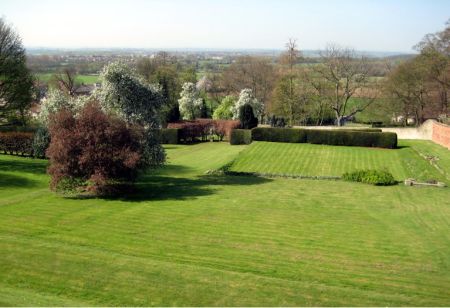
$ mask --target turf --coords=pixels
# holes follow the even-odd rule
[[[232,146],[222,143],[206,143],[192,146],[171,146],[167,148],[169,165],[153,174],[142,177],[136,194],[117,199],[66,199],[47,191],[46,161],[0,155],[0,305],[42,306],[47,305],[157,306],[176,305],[199,306],[291,306],[355,305],[368,306],[450,306],[450,198],[449,189],[419,188],[401,186],[381,187],[338,181],[323,181],[230,176],[204,176],[206,170],[218,168],[248,149],[244,146]]]
[[[386,169],[393,174],[396,179],[401,181],[407,178],[414,178],[420,180],[429,180],[433,179],[450,183],[450,175],[443,170],[450,170],[449,162],[450,158],[450,152],[446,149],[429,141],[400,141],[398,149],[387,149],[320,145],[264,142],[253,142],[248,149],[239,155],[231,166],[230,171],[311,176],[340,176],[346,172],[361,169]],[[442,158],[437,162],[443,167],[438,169],[421,156],[418,151],[422,151],[433,154]]]

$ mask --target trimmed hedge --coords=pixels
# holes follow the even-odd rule
[[[164,129],[161,129],[160,132],[160,142],[163,144],[178,144],[179,142],[179,135],[180,129],[176,128],[168,128]]]
[[[230,144],[232,145],[249,144],[252,142],[252,130],[244,129],[233,129],[231,132],[230,140]]]
[[[34,137],[34,133],[28,132],[0,132],[0,151],[6,154],[17,155],[24,155],[33,156],[33,148],[32,146]]]
[[[277,128],[273,127],[269,128],[265,127],[258,127],[252,129],[251,135],[253,140],[258,141],[280,142],[293,143],[306,143],[306,130],[302,129],[286,128]]]
[[[368,132],[382,132],[382,129],[378,128],[364,128],[360,129],[356,128],[346,128],[342,129],[338,129],[336,130],[345,131],[351,131]]]
[[[252,130],[252,140],[259,141],[297,143],[306,143],[331,145],[354,146],[390,148],[397,148],[397,135],[394,133],[382,133],[380,129],[335,129],[331,130],[311,129],[279,128],[258,127],[253,129]]]
[[[335,145],[342,146],[356,146],[369,147],[392,148],[397,148],[397,135],[394,133],[368,132],[333,130],[308,130],[306,134],[306,143],[317,144]]]
[[[39,127],[33,126],[19,126],[3,125],[5,126],[0,126],[0,132],[35,132],[38,128]]]

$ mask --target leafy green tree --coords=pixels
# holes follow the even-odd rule
[[[0,117],[9,118],[18,116],[22,125],[26,125],[27,119],[28,111],[35,93],[34,88],[34,79],[30,72],[26,66],[26,59],[25,50],[22,44],[21,39],[18,34],[14,32],[12,28],[0,17]]]
[[[215,110],[213,114],[213,119],[232,119],[233,117],[232,108],[235,104],[237,100],[234,96],[225,96],[227,97],[223,98],[220,104]]]

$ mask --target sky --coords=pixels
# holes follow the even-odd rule
[[[365,51],[382,51],[411,52],[413,47],[426,34],[444,29],[445,23],[450,17],[450,0],[183,0],[0,0],[0,15],[13,25],[22,38],[26,47],[76,48],[155,48],[159,49],[186,48],[227,49],[283,49],[289,37],[296,39],[300,49],[323,49],[328,42]]]

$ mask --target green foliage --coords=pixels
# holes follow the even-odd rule
[[[337,130],[307,130],[307,136],[306,141],[307,143],[332,145],[349,146],[377,147],[382,148],[389,148],[393,149],[397,147],[397,135],[394,133],[366,132]]]
[[[39,158],[45,158],[46,154],[46,151],[49,146],[51,140],[49,132],[47,128],[48,127],[39,127],[34,135],[33,144],[32,143],[33,152],[33,156]]]
[[[232,119],[233,115],[233,114],[231,110],[234,105],[236,102],[236,98],[232,96],[225,96],[227,97],[223,98],[220,104],[215,110],[213,114],[213,119]]]
[[[273,127],[269,128],[265,127],[257,127],[252,129],[252,139],[256,141],[282,142],[293,143],[302,143],[306,142],[306,132],[304,129],[284,128],[277,128]]]
[[[28,118],[28,112],[35,94],[34,83],[34,79],[26,65],[26,58],[25,51],[21,39],[11,26],[6,23],[4,19],[0,17],[0,119],[6,119],[22,125],[26,125]]]
[[[178,144],[179,142],[179,133],[180,129],[176,128],[168,128],[164,129],[161,129],[160,132],[160,142],[163,144]]]
[[[231,132],[230,140],[230,144],[233,145],[250,144],[252,141],[252,135],[251,130],[247,129],[233,129]]]
[[[379,186],[386,186],[393,185],[397,184],[392,174],[385,170],[358,170],[352,172],[344,173],[342,177],[347,181],[360,182],[368,184],[371,184]]]
[[[251,129],[258,126],[258,120],[254,115],[253,109],[251,105],[247,104],[245,104],[240,108],[239,113],[239,119],[241,124],[241,128],[246,129]]]

